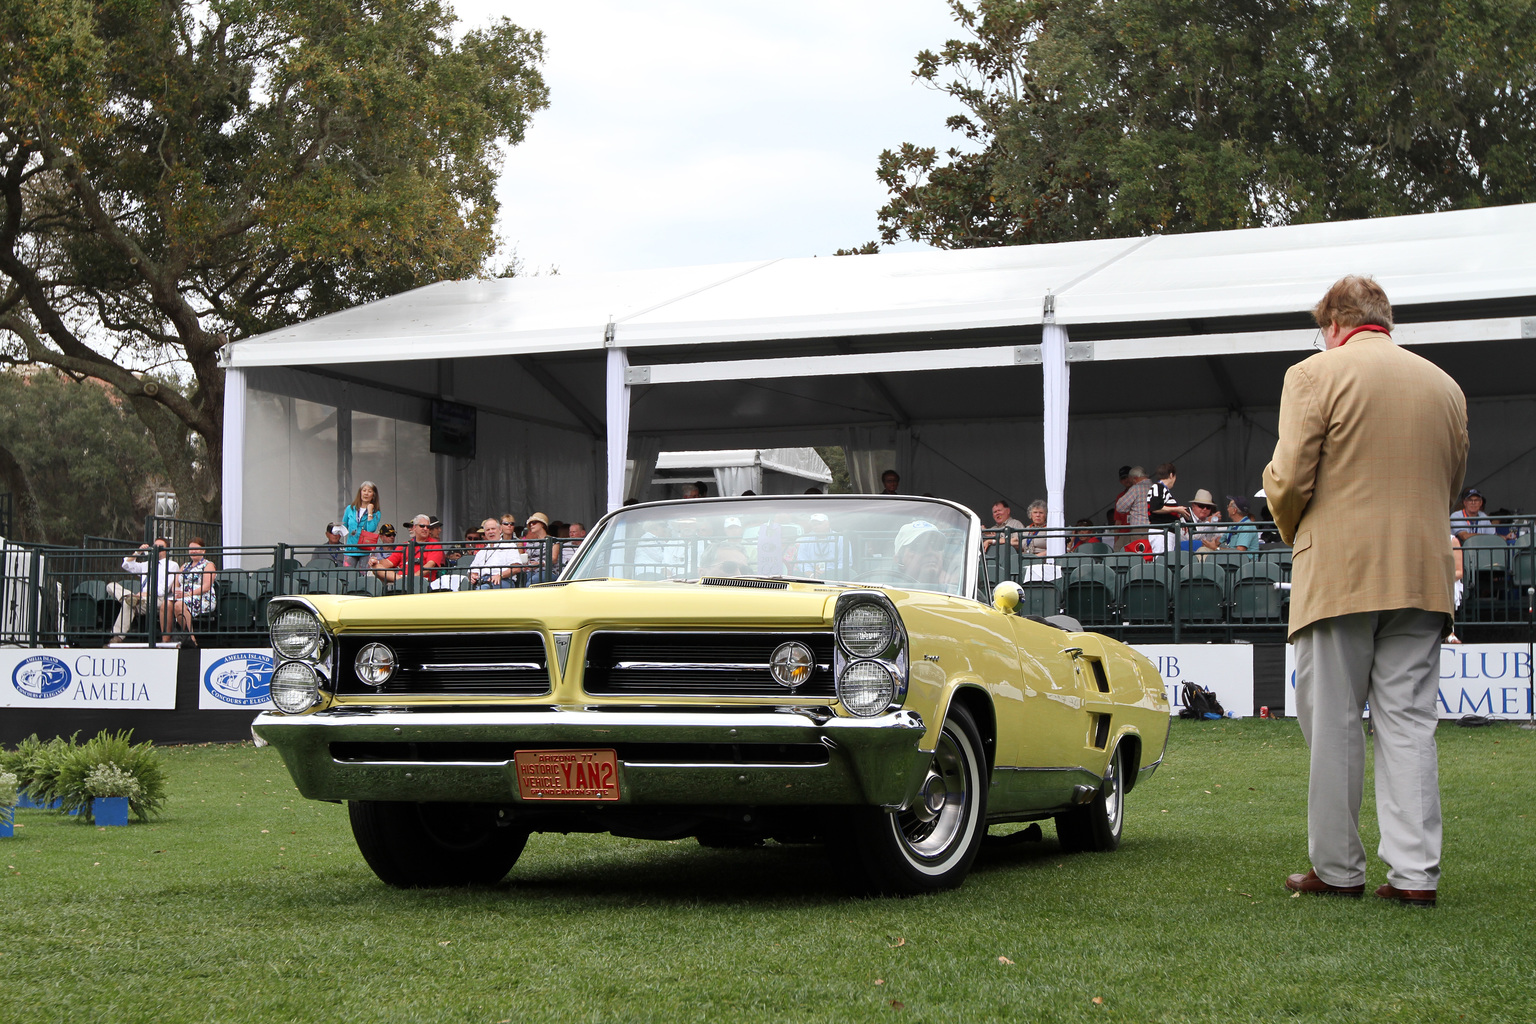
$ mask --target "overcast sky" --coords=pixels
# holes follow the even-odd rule
[[[502,242],[532,270],[571,273],[818,255],[878,238],[876,212],[886,197],[875,175],[878,153],[906,141],[948,148],[954,141],[942,122],[958,105],[912,78],[915,53],[959,34],[943,0],[778,0],[774,3],[688,0],[553,2],[549,0],[458,0],[452,5],[465,25],[481,25],[498,14],[545,34],[550,107],[536,115],[525,142],[509,151],[500,186]]]

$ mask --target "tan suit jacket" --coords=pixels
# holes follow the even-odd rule
[[[1278,443],[1263,476],[1270,512],[1283,539],[1294,546],[1289,635],[1318,620],[1354,613],[1409,608],[1445,613],[1447,631],[1453,614],[1454,564],[1449,539],[1449,510],[1462,486],[1468,445],[1465,398],[1455,381],[1432,363],[1403,349],[1379,331],[1357,334],[1343,346],[1312,356],[1288,369],[1281,400]]]

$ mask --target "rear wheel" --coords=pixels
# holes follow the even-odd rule
[[[1117,849],[1122,837],[1125,790],[1121,748],[1118,744],[1110,759],[1098,794],[1086,805],[1055,816],[1055,820],[1059,841],[1066,852],[1105,852]]]
[[[985,835],[985,806],[988,774],[980,733],[968,710],[955,705],[946,720],[916,799],[907,809],[892,811],[867,807],[856,808],[842,820],[832,852],[847,881],[858,891],[894,895],[920,894],[960,886],[971,867]]]
[[[367,863],[382,881],[399,889],[493,884],[506,876],[522,852],[529,835],[525,829],[500,824],[495,806],[474,804],[353,801],[348,804],[350,822],[357,845]]]

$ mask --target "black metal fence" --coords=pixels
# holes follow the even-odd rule
[[[1022,586],[1024,613],[1037,615],[1068,614],[1090,628],[1130,641],[1284,641],[1289,609],[1292,549],[1279,542],[1273,522],[1140,528],[1114,527],[989,531],[986,564],[991,584],[1009,578]],[[1469,536],[1456,554],[1462,573],[1455,629],[1462,640],[1490,641],[1523,638],[1536,609],[1536,517],[1521,517],[1500,523],[1500,531]],[[1051,538],[1058,538],[1065,552],[1048,556]]]
[[[489,568],[474,568],[475,549],[447,544],[379,546],[354,562],[337,546],[206,547],[201,563],[174,542],[165,556],[176,570],[160,572],[154,555],[137,545],[109,538],[88,538],[80,548],[6,542],[0,549],[0,643],[28,646],[101,646],[116,639],[155,646],[183,642],[215,647],[266,644],[266,606],[274,596],[293,594],[377,596],[405,593],[439,593],[492,586],[523,586],[553,578],[573,548],[570,540],[516,541]],[[1291,568],[1291,549],[1266,538],[1273,525],[1256,522],[1252,550],[1233,550],[1224,532],[1215,546],[1178,529],[1108,528],[989,532],[985,560],[990,586],[1009,578],[1023,588],[1023,613],[1043,616],[1065,612],[1089,627],[1128,641],[1275,641],[1284,639]],[[1523,640],[1532,623],[1536,586],[1536,517],[1523,517],[1507,525],[1514,535],[1474,534],[1461,550],[1463,584],[1456,632],[1468,641]],[[204,536],[208,525],[181,521],[179,528]],[[1060,539],[1064,553],[1049,555],[1052,534]]]

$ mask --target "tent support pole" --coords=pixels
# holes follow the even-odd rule
[[[222,521],[221,542],[224,549],[237,548],[243,543],[243,458],[245,448],[247,383],[245,370],[231,367],[225,371],[222,443]],[[220,565],[226,568],[239,568],[239,553],[220,552]]]
[[[1067,330],[1055,323],[1055,296],[1048,293],[1044,301],[1041,353],[1043,376],[1043,438],[1047,501],[1047,525],[1052,531],[1047,537],[1047,553],[1051,558],[1065,554],[1064,488],[1066,469],[1069,403],[1069,369],[1067,359]]]
[[[605,343],[607,347],[606,388],[607,489],[606,501],[607,511],[612,512],[623,505],[629,427],[630,389],[627,379],[629,365],[626,350],[614,344],[614,324],[608,323],[605,334]]]

